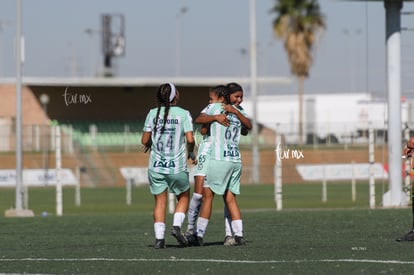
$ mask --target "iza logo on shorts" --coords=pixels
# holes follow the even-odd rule
[[[174,161],[154,161],[153,167],[156,168],[156,167],[167,168],[172,168],[176,167]]]

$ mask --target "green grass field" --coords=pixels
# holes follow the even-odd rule
[[[245,236],[248,242],[245,247],[226,247],[222,245],[224,230],[221,198],[215,199],[215,209],[204,240],[205,247],[179,247],[174,238],[166,234],[167,249],[157,250],[152,248],[154,240],[151,209],[153,205],[153,198],[146,187],[133,188],[132,206],[125,205],[125,188],[82,188],[82,206],[74,206],[73,188],[64,188],[64,214],[61,218],[54,215],[54,188],[35,188],[29,190],[29,206],[37,215],[33,218],[0,218],[0,274],[221,274],[411,274],[414,266],[411,253],[414,247],[414,242],[401,243],[394,241],[412,227],[411,209],[368,209],[368,186],[362,183],[358,186],[357,201],[351,202],[350,184],[336,184],[328,186],[328,202],[321,203],[321,184],[301,184],[284,186],[284,211],[275,211],[273,186],[261,185],[243,185],[239,201],[243,213]],[[14,205],[14,189],[1,189],[0,194],[0,206],[5,210]],[[171,225],[172,217],[168,214],[167,229]],[[378,203],[381,196],[379,191],[382,187],[378,186]],[[41,212],[49,212],[45,218]]]

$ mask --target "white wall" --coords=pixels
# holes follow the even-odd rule
[[[385,101],[374,99],[370,94],[364,93],[352,93],[348,94],[318,94],[304,95],[304,108],[303,112],[304,116],[303,123],[306,132],[306,123],[313,117],[315,120],[316,133],[322,138],[331,133],[339,137],[348,135],[359,129],[367,129],[370,121],[376,129],[382,129],[386,128],[387,114],[387,105]],[[296,95],[258,96],[257,106],[258,116],[258,122],[269,128],[276,130],[277,126],[285,135],[293,137],[297,132],[299,103],[298,105],[298,96]],[[252,117],[252,99],[246,96],[242,105],[250,117]],[[305,102],[310,99],[314,99],[314,115],[310,117],[305,117],[308,112],[313,110],[306,110],[306,106]],[[407,121],[408,103],[404,101],[402,103],[402,122]]]
[[[12,130],[12,123],[11,118],[7,117],[0,117],[0,151],[9,151],[10,149],[10,142]]]

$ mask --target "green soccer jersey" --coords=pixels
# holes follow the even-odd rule
[[[217,122],[213,122],[210,126],[210,133],[213,145],[211,151],[211,159],[228,161],[235,162],[241,162],[241,157],[239,149],[239,144],[241,133],[241,123],[235,114],[230,113],[226,115],[230,122],[230,126],[226,127]],[[220,104],[214,104],[207,114],[210,115],[214,115],[222,113],[223,109]],[[239,111],[244,115],[245,115],[244,109]]]
[[[149,164],[149,169],[155,172],[166,174],[176,174],[183,171],[187,171],[187,161],[185,133],[193,130],[192,118],[189,111],[177,106],[171,106],[166,120],[164,132],[161,135],[161,129],[164,124],[164,113],[165,107],[161,107],[157,125],[157,129],[154,133],[154,129],[156,121],[157,108],[151,109],[146,118],[143,130],[145,132],[151,132],[152,143]]]

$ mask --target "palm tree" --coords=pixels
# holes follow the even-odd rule
[[[283,39],[285,48],[287,53],[291,71],[298,79],[299,109],[299,144],[303,145],[303,93],[304,81],[309,75],[310,68],[312,64],[315,45],[325,28],[325,21],[324,16],[321,12],[317,0],[274,0],[277,2],[270,12],[277,13],[277,17],[273,22],[273,29],[276,37]]]

